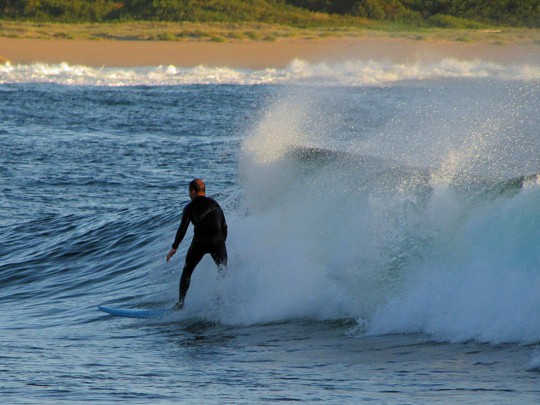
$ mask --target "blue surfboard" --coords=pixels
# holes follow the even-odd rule
[[[116,316],[132,318],[153,319],[159,319],[164,317],[174,312],[174,310],[170,308],[144,309],[131,309],[115,308],[104,306],[98,306],[98,309],[102,311],[110,314]]]

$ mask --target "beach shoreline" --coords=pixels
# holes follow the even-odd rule
[[[82,65],[97,67],[136,67],[173,65],[179,67],[193,67],[201,65],[212,67],[226,67],[244,69],[284,68],[297,58],[311,63],[337,63],[352,60],[382,60],[394,63],[411,63],[418,62],[435,63],[447,58],[453,58],[461,60],[483,60],[494,63],[507,64],[523,63],[532,64],[540,64],[540,46],[536,44],[500,44],[476,42],[468,43],[449,41],[418,40],[403,38],[381,38],[373,37],[310,39],[281,39],[277,41],[236,41],[221,43],[206,41],[126,41],[110,40],[60,39],[51,40],[45,39],[0,38],[0,56],[6,59],[12,64],[30,64],[34,63]]]

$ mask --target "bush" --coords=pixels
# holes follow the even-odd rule
[[[467,19],[455,17],[448,15],[440,14],[432,16],[427,20],[428,25],[434,27],[443,28],[462,29],[481,28],[482,24]]]
[[[399,22],[404,22],[412,24],[421,25],[423,24],[423,20],[421,14],[406,8],[399,0],[360,0],[355,3],[351,11],[352,14],[356,16],[376,20],[383,20]]]
[[[385,18],[386,14],[380,0],[365,0],[357,2],[353,7],[352,12],[353,15],[370,19],[381,20]]]

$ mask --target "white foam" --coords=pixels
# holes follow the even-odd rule
[[[441,340],[459,341],[472,340],[495,343],[508,342],[535,342],[540,340],[540,319],[536,315],[540,309],[540,302],[537,298],[540,290],[540,255],[538,255],[537,242],[540,238],[540,220],[537,214],[540,210],[540,187],[524,190],[511,199],[498,199],[489,203],[485,202],[475,207],[452,200],[446,193],[433,197],[430,209],[430,221],[438,227],[438,235],[429,256],[417,264],[408,276],[408,281],[400,294],[392,298],[373,316],[370,333],[426,332]]]
[[[13,65],[9,63],[0,66],[0,84],[13,83],[52,83],[66,85],[99,86],[157,86],[203,84],[235,84],[240,85],[275,84],[296,84],[354,86],[379,85],[407,80],[425,80],[447,78],[489,78],[532,81],[540,79],[540,66],[532,65],[501,65],[480,60],[466,61],[449,58],[436,63],[427,64],[418,62],[407,64],[389,63],[367,60],[354,60],[338,63],[317,63],[313,64],[300,60],[295,60],[285,69],[271,69],[253,70],[200,66],[189,68],[170,66],[127,68],[98,68],[78,65],[37,63],[28,65]]]
[[[537,348],[533,353],[531,358],[527,365],[527,370],[529,371],[540,372],[540,352]]]
[[[318,88],[306,95],[296,88],[267,107],[243,144],[239,170],[240,182],[246,190],[239,208],[230,218],[231,226],[230,251],[238,253],[230,259],[234,269],[222,289],[223,304],[215,311],[213,270],[197,276],[207,278],[206,282],[194,284],[193,305],[213,311],[215,318],[234,323],[256,323],[307,317],[329,319],[351,317],[362,320],[370,334],[405,333],[426,333],[442,341],[520,342],[525,343],[540,341],[540,256],[537,249],[540,236],[540,186],[533,180],[517,193],[500,197],[468,199],[457,196],[450,183],[456,174],[473,166],[495,168],[511,164],[515,156],[507,151],[528,149],[536,157],[539,145],[527,141],[536,133],[526,130],[535,125],[534,89],[527,88],[517,95],[503,88],[486,99],[475,87],[465,95],[459,90],[459,105],[444,98],[433,106],[431,99],[419,100],[441,110],[441,115],[428,115],[419,104],[412,107],[422,114],[405,114],[384,132],[373,138],[369,151],[390,158],[399,157],[403,150],[418,149],[415,164],[439,162],[441,168],[432,179],[433,192],[426,203],[398,187],[391,193],[378,193],[362,186],[367,173],[350,165],[328,164],[321,169],[314,165],[299,169],[299,163],[285,157],[289,144],[308,144],[315,139],[320,147],[328,147],[341,132],[340,121],[336,128],[318,126],[318,117],[327,122],[338,106],[327,105],[332,97],[316,102]],[[403,123],[414,122],[418,139],[405,133]],[[513,124],[528,121],[524,133]],[[500,118],[487,125],[483,123],[494,114]],[[478,107],[469,115],[462,114],[471,105]],[[384,184],[389,179],[380,177],[373,180]],[[517,158],[524,160],[526,155],[521,152]],[[456,127],[455,120],[466,120]]]

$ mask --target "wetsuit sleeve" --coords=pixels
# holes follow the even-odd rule
[[[190,220],[189,219],[189,205],[184,208],[182,217],[178,230],[177,230],[174,242],[171,247],[178,250],[178,247],[182,241],[187,231],[189,224]]]

